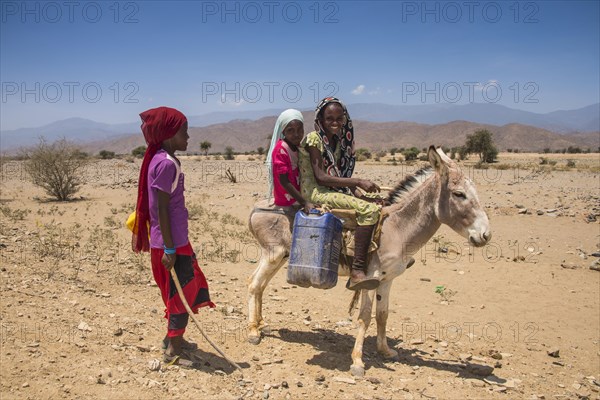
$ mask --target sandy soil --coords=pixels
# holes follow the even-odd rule
[[[287,284],[284,269],[277,274],[264,294],[264,314],[273,329],[257,347],[246,343],[246,282],[256,265],[258,249],[245,225],[251,206],[267,189],[259,161],[221,161],[186,158],[183,162],[191,220],[191,238],[209,283],[213,300],[218,306],[213,310],[202,309],[199,315],[205,330],[229,356],[244,367],[243,379],[209,345],[191,324],[187,336],[198,343],[202,368],[191,370],[161,365],[159,370],[150,370],[152,360],[161,359],[160,342],[166,329],[159,289],[153,284],[147,255],[137,256],[130,251],[130,237],[122,224],[134,205],[139,161],[107,160],[88,167],[79,200],[66,203],[47,201],[42,191],[27,182],[21,163],[10,162],[2,166],[0,229],[0,332],[1,336],[0,397],[6,399],[75,398],[211,398],[296,399],[300,398],[355,399],[600,399],[600,272],[590,269],[600,249],[599,155],[578,156],[576,163],[586,169],[565,171],[530,170],[521,166],[538,164],[540,155],[502,155],[501,162],[523,165],[503,170],[468,170],[490,215],[493,234],[492,244],[480,249],[470,249],[465,240],[444,226],[421,252],[414,267],[395,281],[387,337],[400,354],[399,360],[385,361],[376,354],[374,320],[365,343],[366,379],[354,379],[349,371],[356,328],[346,312],[351,295],[342,285],[330,290],[304,289]],[[389,186],[416,168],[386,163],[358,163],[357,174]],[[480,376],[471,364],[494,366],[492,376]],[[228,167],[239,181],[231,184],[224,174]],[[435,289],[442,284],[450,295],[443,298]]]

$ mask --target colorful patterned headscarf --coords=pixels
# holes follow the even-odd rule
[[[327,97],[320,102],[315,111],[315,117],[314,126],[316,131],[320,136],[324,144],[324,150],[322,154],[323,165],[328,175],[347,178],[353,177],[352,176],[355,165],[354,138],[354,134],[352,121],[345,105],[338,99],[334,97]],[[339,136],[333,138],[332,143],[330,143],[319,120],[325,108],[325,107],[332,103],[337,103],[342,107],[346,121],[342,128]],[[341,149],[341,156],[337,163],[335,161],[334,152],[338,141]],[[331,188],[343,193],[352,195],[350,189],[346,187]]]
[[[138,195],[136,209],[136,216],[133,229],[132,246],[135,252],[145,251],[149,251],[148,227],[147,223],[149,220],[149,199],[147,183],[150,162],[157,151],[161,148],[163,141],[173,137],[187,120],[185,116],[179,111],[175,109],[166,107],[160,107],[148,110],[140,114],[142,121],[141,129],[147,144],[148,144],[141,167],[138,186]]]

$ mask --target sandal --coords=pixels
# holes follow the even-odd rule
[[[178,355],[169,355],[165,353],[163,355],[163,361],[167,367],[168,366],[177,365],[183,368],[192,369],[197,369],[201,367],[200,363],[191,360],[186,358],[184,358],[184,354]]]

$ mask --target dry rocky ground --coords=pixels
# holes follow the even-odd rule
[[[129,234],[122,225],[134,205],[139,161],[108,160],[95,163],[85,171],[85,182],[75,202],[59,203],[46,200],[42,191],[27,182],[20,162],[8,162],[2,166],[0,228],[0,395],[1,399],[98,398],[305,399],[600,399],[600,273],[597,269],[600,246],[600,161],[597,154],[571,156],[577,167],[563,169],[567,156],[547,155],[556,165],[539,165],[539,155],[500,154],[505,169],[478,170],[467,167],[487,208],[493,232],[492,244],[480,249],[470,248],[461,237],[444,226],[418,255],[416,264],[394,283],[388,329],[390,344],[400,352],[398,360],[385,361],[376,354],[374,320],[365,343],[366,378],[353,378],[349,371],[356,327],[346,312],[351,295],[342,285],[330,290],[304,289],[287,284],[284,270],[275,276],[264,294],[264,314],[273,329],[257,347],[246,343],[246,282],[255,267],[258,250],[245,225],[251,205],[267,191],[262,165],[257,161],[226,161],[184,158],[191,238],[209,283],[216,310],[202,309],[199,316],[205,330],[230,357],[243,366],[243,378],[207,344],[193,324],[188,329],[187,338],[198,342],[202,367],[191,370],[156,364],[161,358],[160,342],[165,330],[162,301],[151,276],[148,256],[132,254]],[[389,187],[415,168],[383,161],[359,163],[355,173]],[[225,173],[228,167],[239,182],[230,184]]]

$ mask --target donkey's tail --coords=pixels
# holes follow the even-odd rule
[[[354,310],[356,307],[360,294],[361,291],[359,290],[355,291],[354,290],[354,294],[350,303],[348,313],[349,311],[349,315],[352,315]]]

